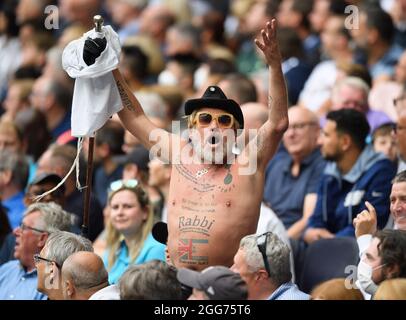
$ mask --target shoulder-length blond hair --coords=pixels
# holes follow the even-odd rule
[[[394,278],[392,279],[388,279],[379,284],[377,291],[373,297],[373,300],[406,300],[406,279],[404,278]]]
[[[336,278],[325,281],[319,284],[312,290],[311,295],[312,299],[317,300],[363,300],[363,296],[360,290],[353,287],[346,287],[346,278]]]
[[[142,210],[148,211],[148,215],[142,226],[128,245],[128,250],[130,259],[130,263],[134,262],[140,253],[145,242],[152,229],[153,223],[153,213],[152,208],[149,202],[148,195],[143,188],[139,184],[135,187],[129,187],[124,185],[117,190],[110,193],[108,200],[109,205],[110,205],[112,197],[119,192],[125,190],[129,190],[135,194]],[[120,247],[121,242],[124,238],[122,234],[113,226],[110,219],[108,219],[106,230],[106,245],[108,252],[108,271],[112,268],[117,259],[117,253]]]

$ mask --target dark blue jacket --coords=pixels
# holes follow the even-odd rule
[[[325,228],[329,231],[337,236],[355,236],[355,231],[352,222],[356,215],[366,208],[365,201],[369,202],[376,208],[378,227],[380,229],[384,227],[388,219],[390,211],[390,202],[389,198],[391,190],[391,181],[396,173],[396,167],[382,154],[374,152],[369,145],[363,151],[357,161],[348,173],[343,176],[340,173],[335,162],[331,162],[327,164],[319,185],[316,207],[308,223],[308,228]]]

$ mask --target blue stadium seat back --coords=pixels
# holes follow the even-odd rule
[[[341,238],[325,239],[318,240],[307,247],[304,262],[301,278],[299,286],[302,291],[309,293],[316,285],[328,280],[335,278],[345,278],[352,275],[359,261],[359,249],[355,238],[345,237],[339,237]]]

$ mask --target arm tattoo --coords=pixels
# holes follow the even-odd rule
[[[269,95],[268,98],[268,108],[271,108],[273,103],[273,99],[271,95]]]
[[[256,137],[257,151],[259,152],[264,148],[265,138],[265,133],[263,128],[260,128]]]
[[[130,111],[135,112],[136,112],[136,110],[132,104],[129,97],[128,96],[120,81],[116,81],[117,87],[124,106],[126,108]]]

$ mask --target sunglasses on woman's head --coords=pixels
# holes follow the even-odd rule
[[[124,187],[131,188],[135,188],[138,184],[138,180],[134,179],[129,179],[127,180],[117,180],[111,183],[110,186],[110,190],[112,191],[116,191],[122,188],[126,188]]]
[[[196,113],[195,122],[196,123],[201,127],[206,127],[210,125],[213,120],[214,119],[215,119],[219,128],[226,129],[232,128],[234,124],[234,119],[233,115],[230,114],[225,112],[223,113],[215,114],[208,112],[204,111]]]

